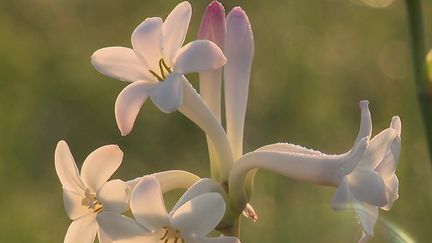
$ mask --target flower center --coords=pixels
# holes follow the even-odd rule
[[[171,67],[169,67],[166,63],[162,57],[159,61],[159,67],[160,75],[154,71],[153,70],[149,70],[149,71],[152,75],[158,79],[158,81],[162,81],[165,80],[166,76],[170,74],[172,71]]]
[[[171,239],[173,243],[185,243],[184,239],[181,237],[180,232],[179,230],[174,230],[167,226],[165,226],[163,227],[165,231],[161,238],[160,237],[161,242],[168,243]]]
[[[95,213],[98,213],[102,211],[103,210],[103,206],[101,202],[98,201],[95,194],[93,193],[91,193],[89,189],[86,189],[84,197],[82,200],[82,205],[88,207],[88,209],[93,209],[94,214]]]

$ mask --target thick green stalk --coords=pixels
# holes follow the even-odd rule
[[[426,58],[426,51],[423,24],[421,1],[419,0],[405,0],[407,11],[410,30],[411,42],[411,46],[415,79],[417,95],[418,100],[425,128],[430,158],[432,158],[432,84],[428,77]]]

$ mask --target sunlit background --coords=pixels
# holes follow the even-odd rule
[[[144,105],[131,135],[121,138],[114,119],[114,101],[126,83],[103,76],[93,69],[89,58],[96,49],[113,45],[130,46],[130,35],[135,27],[148,16],[165,17],[179,1],[124,0],[120,1],[92,0],[1,0],[0,8],[0,242],[62,242],[70,221],[64,212],[61,186],[54,169],[54,148],[61,138],[68,142],[79,166],[87,155],[97,147],[112,143],[119,144],[125,154],[124,163],[113,177],[127,179],[163,170],[185,169],[204,177],[209,175],[207,148],[203,132],[179,113],[163,114],[149,102]],[[245,129],[245,152],[278,141],[295,143],[329,153],[341,153],[349,150],[356,136],[359,119],[358,101],[369,99],[375,133],[387,127],[393,115],[400,115],[403,126],[402,153],[397,173],[400,180],[400,197],[390,212],[381,211],[372,242],[430,242],[432,223],[432,181],[431,164],[426,150],[424,132],[416,100],[410,58],[408,32],[403,0],[286,0],[246,1],[222,1],[228,13],[233,6],[242,6],[250,18],[255,38],[255,52]],[[330,206],[335,189],[294,181],[262,170],[256,178],[256,190],[252,202],[259,216],[259,222],[242,221],[242,242],[356,242],[362,231],[351,212],[335,213]],[[193,16],[186,41],[195,39],[201,16],[209,1],[192,0]],[[432,34],[432,1],[423,1],[425,18],[428,34]],[[191,81],[197,88],[197,75],[189,75]],[[167,199],[174,200],[178,193],[172,193]]]

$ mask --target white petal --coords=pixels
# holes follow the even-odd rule
[[[163,198],[158,180],[153,176],[144,176],[137,184],[134,189],[131,196],[130,203],[131,210],[134,216],[139,223],[145,227],[151,230],[156,230],[160,229],[164,226],[169,225],[169,219],[166,210]]]
[[[146,82],[141,81],[137,81],[129,85],[121,91],[117,98],[115,106],[115,115],[118,127],[122,135],[124,136],[130,133],[132,129],[137,116],[139,112],[141,107],[144,103],[148,97],[151,89],[153,88],[155,84],[150,84]]]
[[[142,227],[134,220],[125,216],[108,212],[102,212],[97,215],[97,221],[101,229],[115,242],[127,243],[140,242],[156,242],[150,233],[150,231]],[[150,241],[151,238],[154,241]]]
[[[219,183],[214,180],[207,178],[203,178],[194,184],[185,192],[172,209],[170,214],[172,214],[185,203],[198,196],[205,193],[212,192],[225,193],[224,190]]]
[[[72,222],[67,231],[64,241],[64,243],[93,243],[97,232],[98,227],[96,222],[95,215],[96,214],[91,214],[91,215],[84,217],[81,218]]]
[[[332,206],[335,211],[345,210],[349,208],[350,204],[351,195],[348,182],[346,178],[347,177],[344,177],[341,182],[333,198]]]
[[[171,219],[171,223],[174,228],[179,229],[183,236],[187,237],[192,235],[201,236],[205,236],[215,228],[223,217],[225,210],[225,202],[221,195],[217,193],[206,193],[196,197],[182,205],[179,209],[175,211]]]
[[[166,79],[155,86],[151,91],[151,98],[153,102],[161,111],[166,113],[170,113],[176,110],[182,104],[183,96],[183,79],[181,75],[171,74]]]
[[[390,148],[386,153],[384,158],[381,162],[375,169],[383,178],[386,181],[387,178],[392,177],[395,173],[398,163],[400,154],[401,146],[401,142],[400,137],[396,137],[396,138],[393,142]]]
[[[361,224],[364,230],[369,236],[373,236],[374,234],[374,226],[377,220],[378,216],[378,207],[364,203],[361,202],[354,199],[353,202],[353,207],[357,215],[357,217]]]
[[[227,60],[221,50],[217,45],[210,41],[206,40],[197,40],[187,44],[178,51],[176,56],[174,59],[173,72],[181,74],[206,71],[218,69],[222,67],[226,62]]]
[[[222,236],[218,237],[195,237],[193,240],[194,243],[240,243],[240,240],[237,238],[235,237]]]
[[[347,176],[350,187],[351,192],[354,197],[359,200],[367,203],[372,205],[379,206],[379,207],[383,206],[387,203],[385,195],[385,185],[383,180],[379,174],[374,171],[367,170],[363,170],[359,171],[355,170]]]
[[[82,204],[83,196],[84,192],[83,191],[81,195],[63,188],[63,194],[64,204],[65,210],[71,220],[75,220],[83,216],[94,212],[92,210]]]
[[[90,153],[83,163],[81,171],[81,177],[85,185],[94,192],[97,192],[102,185],[107,181],[118,168],[120,165],[123,157],[123,153],[117,145],[107,145],[97,149]]]
[[[287,143],[277,143],[275,144],[267,145],[257,149],[256,151],[267,151],[284,152],[295,153],[313,155],[319,155],[323,154],[319,151],[311,149],[306,148],[298,145]]]
[[[164,43],[163,50],[164,56],[169,64],[170,65],[176,53],[181,47],[185,39],[191,17],[192,11],[191,5],[186,1],[177,5],[171,12],[168,16],[163,24],[162,30],[163,34],[163,39]]]
[[[398,191],[399,185],[399,181],[396,175],[392,175],[394,176],[389,178],[385,181],[386,187],[386,196],[387,204],[380,208],[387,211],[390,210],[393,205],[393,204],[399,197]]]
[[[392,143],[393,143],[397,136],[396,130],[389,128],[384,130],[373,138],[370,143],[356,169],[369,169],[374,170],[378,165],[384,158],[386,154],[391,148]]]
[[[96,70],[105,75],[110,77],[124,81],[150,80],[154,80],[149,75],[149,73],[147,65],[143,59],[138,58],[134,51],[132,49],[123,47],[109,47],[107,48],[99,49],[92,55],[91,60],[92,64]]]
[[[398,133],[400,136],[401,132],[401,121],[399,117],[400,116],[394,116],[392,119],[390,126],[391,128],[395,129]]]
[[[159,60],[163,57],[161,56],[162,46],[162,19],[157,17],[154,17],[146,19],[136,28],[132,34],[131,40],[134,51],[142,58],[147,62],[148,68],[156,72],[159,72]]]
[[[368,106],[369,104],[370,103],[366,100],[362,100],[359,105],[361,110],[361,118],[359,131],[356,140],[356,142],[360,141],[362,138],[367,137],[371,138],[372,129],[372,125],[371,114]]]
[[[109,236],[105,233],[101,227],[99,227],[98,234],[99,243],[114,243]]]
[[[130,191],[129,187],[126,182],[119,180],[111,180],[104,184],[97,193],[96,197],[103,205],[103,211],[112,211],[116,212],[121,213],[126,209],[127,209],[130,195]]]
[[[169,171],[165,171],[152,174],[151,175],[156,177],[159,182],[161,189],[162,193],[163,193],[177,189],[188,189],[197,182],[201,178],[196,175],[192,173],[186,171],[178,170],[167,170]]]
[[[228,61],[224,67],[224,76],[225,98],[227,133],[233,152],[235,160],[241,157],[243,153],[243,134],[248,95],[249,84],[252,62],[254,54],[254,42],[251,27],[247,15],[240,7],[236,7],[228,14],[226,22],[227,27],[227,31],[224,52]]]
[[[79,194],[85,190],[82,182],[79,176],[79,172],[73,157],[66,142],[62,140],[58,142],[55,152],[55,168],[60,181],[64,188],[72,192]]]

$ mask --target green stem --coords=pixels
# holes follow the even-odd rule
[[[236,216],[235,216],[232,223],[234,223],[230,226],[222,229],[217,229],[225,236],[232,236],[236,237],[240,239],[240,215]]]
[[[432,83],[428,80],[428,75],[426,59],[426,51],[424,37],[422,14],[421,1],[419,0],[405,0],[408,16],[411,40],[411,46],[415,79],[417,95],[418,100],[424,124],[425,128],[430,158],[432,158]]]

